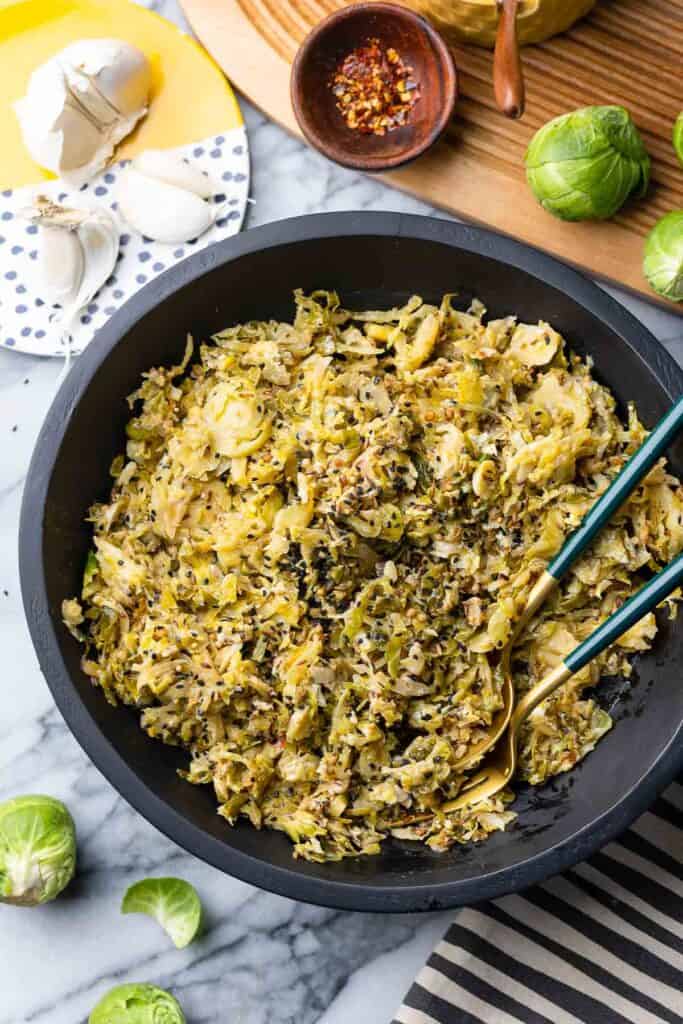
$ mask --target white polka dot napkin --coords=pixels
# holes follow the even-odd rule
[[[82,351],[112,314],[133,294],[157,276],[192,253],[238,232],[244,219],[249,187],[249,161],[246,128],[240,127],[175,150],[209,174],[218,190],[210,202],[220,207],[220,215],[213,226],[198,239],[179,246],[157,243],[134,232],[117,213],[116,182],[125,161],[113,164],[80,190],[70,189],[59,180],[2,192],[0,196],[0,346],[36,355],[64,356],[67,350],[54,316],[58,309],[47,304],[42,296],[37,264],[40,228],[21,217],[21,211],[30,206],[36,194],[44,194],[68,207],[87,208],[108,207],[117,218],[121,232],[118,261],[113,273],[87,308],[83,309],[70,342],[71,355]]]

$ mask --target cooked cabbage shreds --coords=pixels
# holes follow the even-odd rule
[[[111,500],[91,508],[95,552],[89,556],[81,600],[64,602],[64,622],[87,642],[83,668],[110,698],[140,707],[145,731],[190,752],[187,780],[214,785],[222,817],[286,831],[297,855],[319,861],[377,852],[385,836],[421,840],[436,849],[483,838],[512,821],[511,794],[452,814],[440,810],[463,786],[462,760],[483,735],[502,700],[496,652],[506,643],[519,607],[545,565],[646,435],[632,408],[626,425],[615,415],[614,400],[548,324],[518,325],[513,317],[486,322],[481,303],[459,312],[448,295],[437,308],[414,296],[403,308],[352,314],[342,309],[335,293],[297,294],[295,323],[253,322],[229,328],[201,347],[193,364],[149,371],[135,395],[125,454],[114,460]],[[661,463],[519,638],[513,660],[515,684],[521,692],[539,679],[641,584],[641,575],[667,563],[683,546],[682,490]],[[536,711],[525,731],[519,772],[535,784],[572,767],[612,724],[584,690],[607,674],[630,674],[629,654],[650,647],[657,626],[650,616]]]

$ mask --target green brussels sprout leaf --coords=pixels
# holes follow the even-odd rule
[[[185,1016],[177,1000],[167,992],[156,986],[144,983],[131,983],[117,986],[109,991],[94,1008],[89,1017],[89,1024],[186,1024]]]
[[[27,795],[8,800],[0,805],[0,901],[23,906],[35,906],[55,899],[71,880],[75,872],[76,854],[75,826],[68,810],[59,800],[44,795]]]
[[[566,220],[601,220],[613,216],[629,196],[643,196],[649,184],[650,160],[640,135],[627,111],[620,106],[591,106],[554,118],[538,131],[531,140],[525,159],[528,183],[541,205],[553,215]]]
[[[683,210],[676,210],[667,214],[658,221],[648,236],[645,244],[643,268],[646,278],[653,289],[659,294],[674,301],[683,301]]]
[[[196,935],[200,926],[202,909],[199,898],[193,886],[184,880],[175,878],[149,878],[132,885],[127,891],[123,899],[121,909],[122,913],[144,913],[154,918],[168,934],[177,948],[182,948],[188,945]]]
[[[683,112],[682,110],[674,124],[673,135],[672,139],[674,148],[679,159],[683,164]]]
[[[84,570],[82,584],[82,589],[84,592],[97,573],[99,568],[96,552],[91,549],[88,553]]]

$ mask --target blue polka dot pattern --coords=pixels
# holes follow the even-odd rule
[[[191,162],[214,184],[208,202],[219,219],[202,237],[170,246],[142,237],[126,224],[119,209],[116,216],[121,230],[119,251],[115,270],[85,308],[79,311],[73,329],[71,349],[76,354],[137,290],[194,252],[239,231],[248,192],[249,166],[245,129],[237,128],[178,149],[178,153]],[[64,355],[64,332],[60,325],[61,308],[41,299],[39,279],[32,264],[39,256],[42,228],[17,214],[33,202],[36,191],[34,187],[0,195],[0,248],[0,253],[6,253],[4,266],[0,267],[0,300],[4,313],[0,320],[0,346],[43,355]],[[116,189],[121,168],[130,161],[121,161],[109,166],[81,190],[69,189],[64,182],[43,182],[40,187],[50,198],[68,206],[117,210]]]

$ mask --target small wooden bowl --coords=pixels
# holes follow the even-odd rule
[[[364,171],[376,172],[400,166],[420,156],[439,138],[451,118],[457,94],[457,75],[453,57],[440,35],[424,18],[407,8],[391,3],[378,2],[353,4],[334,13],[321,21],[301,44],[293,64],[291,76],[291,100],[299,126],[309,143],[330,159],[344,166]],[[348,53],[375,37],[383,47],[393,47],[413,70],[420,87],[420,96],[411,112],[409,123],[383,135],[363,134],[348,128],[336,106],[330,83],[335,70]]]

